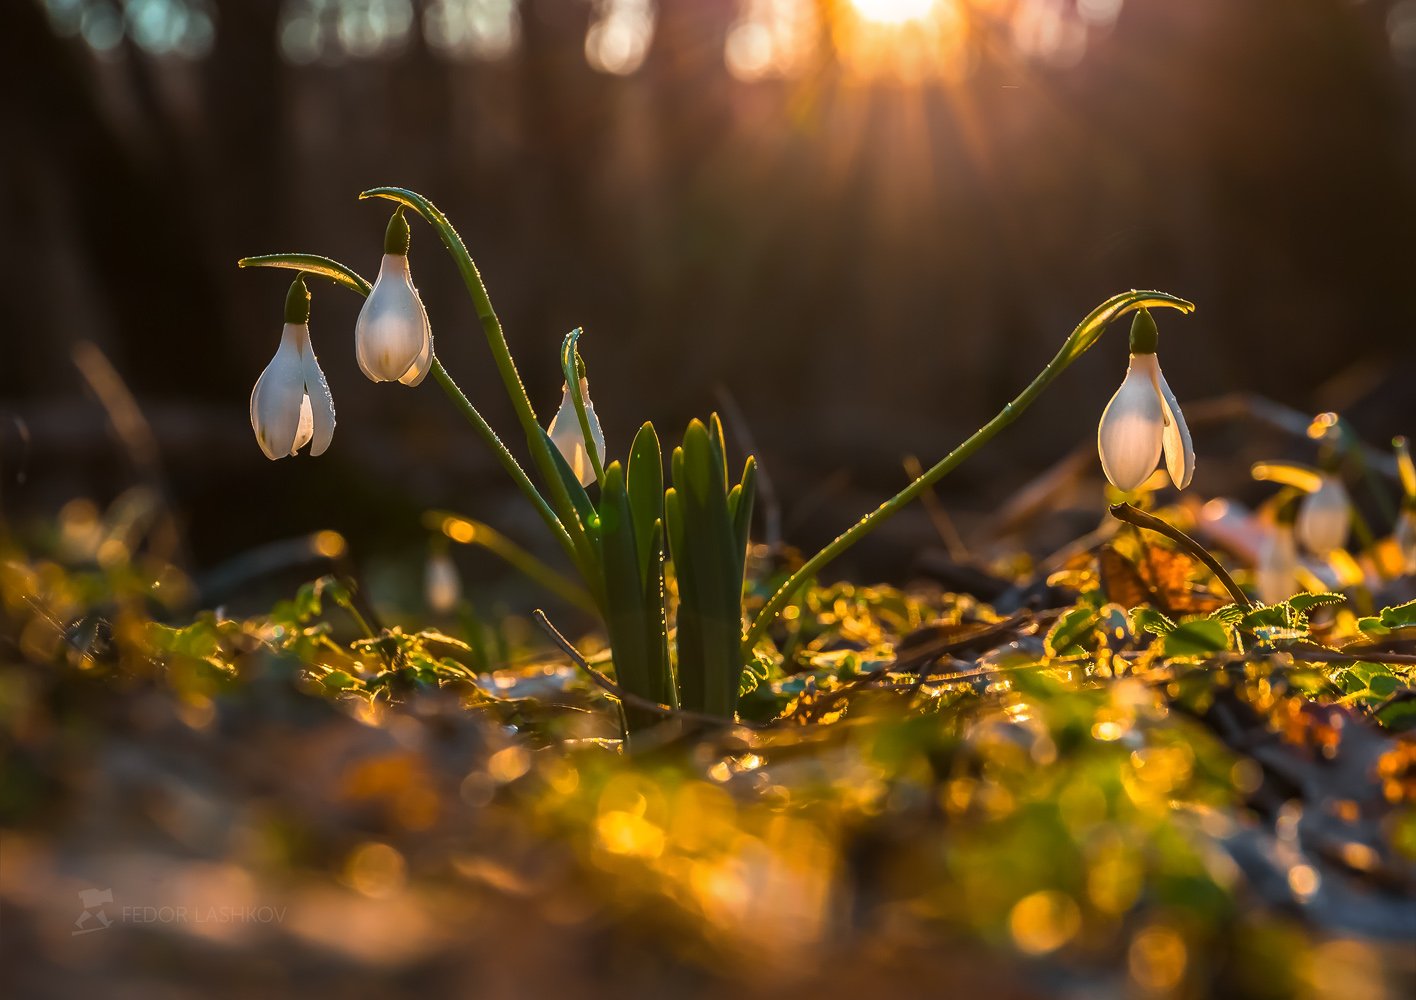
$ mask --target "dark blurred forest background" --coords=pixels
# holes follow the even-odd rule
[[[268,463],[248,428],[249,389],[276,347],[288,275],[237,270],[241,255],[297,250],[327,254],[374,274],[387,207],[354,200],[361,188],[394,183],[423,191],[454,219],[481,267],[538,410],[548,420],[559,400],[558,342],[577,325],[612,451],[650,417],[668,439],[730,394],[779,495],[790,542],[819,542],[904,483],[903,456],[937,459],[1023,387],[1093,304],[1125,287],[1161,287],[1199,302],[1194,318],[1162,317],[1162,363],[1182,402],[1244,390],[1307,412],[1338,407],[1377,442],[1416,424],[1416,0],[659,0],[656,0],[5,0],[0,16],[0,316],[1,500],[12,517],[48,513],[73,496],[110,497],[135,477],[158,475],[187,525],[192,563],[206,567],[269,540],[335,527],[362,553],[422,552],[419,512],[438,506],[486,519],[542,552],[537,523],[436,387],[373,386],[358,373],[351,344],[357,299],[316,282],[311,329],[340,417],[326,456]],[[942,499],[967,522],[1095,434],[1096,420],[1125,368],[1124,336],[1112,334],[1001,440],[944,484]],[[515,447],[521,444],[459,277],[431,231],[415,224],[412,260],[442,359]],[[110,361],[151,424],[159,466],[117,443],[108,415],[74,362],[90,343]],[[1197,487],[1205,481],[1225,460],[1201,451]],[[890,537],[907,546],[922,514]],[[889,537],[865,552],[892,559]],[[901,28],[877,20],[920,15]]]

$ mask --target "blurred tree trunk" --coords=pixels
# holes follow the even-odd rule
[[[285,105],[284,68],[277,42],[281,0],[215,0],[217,33],[213,49],[201,65],[202,77],[201,100],[205,163],[201,182],[205,189],[198,211],[209,213],[213,230],[220,234],[207,257],[225,294],[220,302],[224,324],[241,333],[235,340],[223,337],[223,348],[240,358],[239,341],[252,331],[278,330],[279,304],[249,293],[250,278],[238,276],[234,258],[294,246],[298,234],[298,180],[288,140],[288,117]],[[244,380],[247,373],[237,370],[231,377]]]
[[[146,144],[142,118],[133,132],[125,135],[110,121],[99,96],[123,61],[137,55],[120,51],[101,65],[80,42],[57,38],[37,3],[10,4],[0,36],[0,85],[7,95],[24,94],[23,101],[3,105],[7,152],[1,158],[8,239],[27,241],[36,252],[11,255],[20,273],[7,274],[7,283],[26,292],[5,297],[18,312],[15,328],[49,332],[31,343],[44,357],[43,365],[27,373],[31,392],[42,386],[73,385],[67,350],[79,338],[97,341],[138,390],[152,387],[189,371],[184,357],[195,319],[207,311],[212,295],[197,253],[190,252],[180,167]],[[127,330],[145,330],[142,356],[125,355]],[[161,297],[152,295],[155,273],[160,273]]]

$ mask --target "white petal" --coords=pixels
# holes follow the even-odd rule
[[[1323,556],[1345,545],[1350,523],[1350,502],[1345,488],[1339,480],[1331,476],[1324,476],[1320,487],[1301,501],[1296,522],[1297,535],[1307,549],[1317,555]]]
[[[304,381],[299,345],[299,335],[307,329],[301,324],[285,324],[277,352],[258,379],[253,389],[250,405],[251,423],[259,444],[266,456],[273,460],[290,454],[299,429],[302,400],[305,396]]]
[[[300,449],[312,439],[314,431],[312,411],[310,397],[306,393],[301,400],[296,436],[290,451],[291,456],[296,455]]]
[[[411,281],[407,256],[385,254],[374,287],[363,305],[356,323],[356,354],[361,370],[373,381],[399,381],[417,365],[425,352],[430,352],[430,329],[425,309]]]
[[[1276,604],[1293,596],[1299,589],[1297,578],[1298,562],[1297,551],[1292,528],[1286,525],[1279,525],[1265,541],[1257,559],[1255,583],[1260,601],[1266,604]]]
[[[1194,473],[1195,457],[1191,436],[1176,398],[1165,379],[1157,361],[1154,372],[1155,386],[1160,395],[1166,423],[1163,434],[1163,447],[1168,472],[1175,486],[1183,491],[1190,483]]]
[[[311,412],[311,434],[308,439],[311,443],[310,456],[318,456],[328,449],[335,428],[336,420],[332,397],[324,373],[320,367],[305,329],[299,342],[306,400]]]
[[[432,355],[432,338],[429,330],[425,335],[422,349],[412,367],[398,380],[402,383],[411,386],[415,386],[421,383],[431,369]]]
[[[1125,378],[1103,412],[1098,431],[1098,448],[1103,469],[1109,481],[1119,489],[1129,491],[1138,488],[1155,469],[1161,457],[1164,419],[1161,401],[1153,381],[1152,372],[1158,370],[1154,354],[1133,355]]]
[[[549,436],[582,486],[588,486],[595,478],[594,471],[584,444],[584,436],[581,430],[573,399],[567,386],[564,392],[562,402],[548,429]],[[592,425],[592,436],[598,422],[594,421]]]

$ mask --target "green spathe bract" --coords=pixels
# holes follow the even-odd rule
[[[443,390],[481,436],[576,567],[608,631],[617,685],[626,694],[623,722],[626,737],[658,724],[676,709],[729,723],[734,719],[743,667],[780,613],[821,569],[958,466],[1022,413],[1060,373],[1094,344],[1111,322],[1132,311],[1166,307],[1189,313],[1193,304],[1162,292],[1133,290],[1107,299],[1088,314],[1031,384],[987,424],[895,496],[886,501],[809,559],[779,587],[745,630],[742,597],[756,482],[756,461],[749,455],[738,482],[730,480],[722,425],[717,416],[691,422],[672,455],[670,484],[666,489],[660,438],[650,422],[641,426],[625,460],[600,461],[580,386],[586,370],[577,329],[563,340],[559,362],[598,482],[598,504],[580,483],[536,417],[479,272],[459,234],[443,214],[423,196],[404,188],[380,187],[359,197],[388,199],[416,213],[438,233],[463,278],[506,391],[516,413],[540,481],[539,487],[434,355],[430,369]],[[278,254],[243,259],[239,265],[283,267],[321,276],[367,297],[371,285],[351,269],[327,257],[305,254]],[[389,229],[403,222],[399,211]]]

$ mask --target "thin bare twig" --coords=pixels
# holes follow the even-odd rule
[[[922,668],[929,663],[985,640],[995,638],[1015,629],[1021,630],[1029,626],[1051,622],[1062,615],[1063,609],[1055,609],[1036,612],[1026,609],[1022,609],[1003,619],[990,623],[977,623],[978,627],[963,634],[931,641],[902,651],[897,648],[895,661],[887,668],[899,672]]]
[[[104,410],[114,434],[132,464],[136,477],[160,502],[160,514],[146,533],[150,548],[156,556],[166,562],[187,563],[186,555],[177,516],[160,457],[160,450],[151,426],[127,384],[107,356],[92,341],[80,340],[71,350],[72,361]]]

